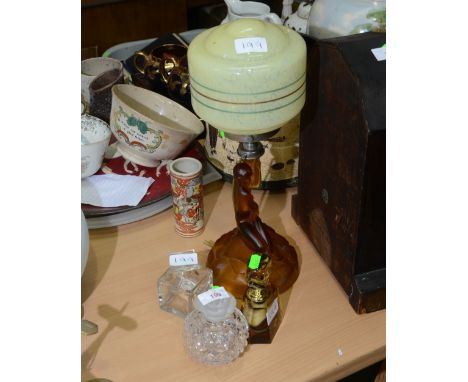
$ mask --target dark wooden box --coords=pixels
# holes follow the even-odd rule
[[[310,239],[345,291],[353,308],[359,313],[371,312],[385,308],[386,240],[386,168],[386,106],[385,102],[386,84],[386,61],[377,61],[370,50],[385,44],[386,34],[374,32],[319,41],[304,35],[308,47],[307,100],[301,116],[298,191],[292,201],[292,215]]]

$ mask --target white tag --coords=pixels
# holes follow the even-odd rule
[[[193,251],[182,252],[171,254],[169,257],[169,265],[172,266],[193,265],[197,265],[198,263],[197,253],[196,252],[192,250]]]
[[[261,37],[250,37],[248,38],[242,38],[234,40],[236,53],[239,54],[254,52],[268,52],[267,42],[265,38]]]
[[[270,325],[270,324],[278,312],[278,298],[276,298],[268,310],[266,316],[267,320],[267,324]]]
[[[371,49],[372,52],[378,61],[386,60],[386,47],[381,47],[377,48]]]
[[[217,288],[211,289],[199,295],[198,296],[199,301],[204,305],[205,305],[216,300],[227,298],[230,297],[224,288],[225,287],[221,287]]]

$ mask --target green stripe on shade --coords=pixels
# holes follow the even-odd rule
[[[247,96],[256,95],[267,94],[280,91],[292,86],[293,85],[300,81],[304,76],[305,78],[305,71],[300,77],[289,84],[284,86],[280,88],[270,90],[256,93],[243,93],[227,92],[214,89],[204,85],[195,80],[193,77],[190,77],[190,81],[208,90],[218,93],[223,94],[234,95]]]
[[[204,106],[211,109],[222,112],[236,114],[252,114],[265,113],[281,109],[288,106],[293,103],[295,102],[304,95],[305,91],[305,85],[304,87],[304,91],[296,98],[290,102],[286,104],[271,109],[256,111],[232,111],[224,109],[214,107],[205,103],[200,101],[200,99],[195,96],[194,92],[191,93],[192,99],[194,99],[199,103]]]

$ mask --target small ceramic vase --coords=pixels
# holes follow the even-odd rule
[[[109,123],[112,103],[112,87],[117,84],[123,84],[124,82],[123,69],[113,69],[103,73],[95,78],[91,83],[89,87],[90,95],[89,113]]]
[[[171,180],[171,184],[173,199],[173,207],[176,231],[180,236],[187,237],[191,237],[196,236],[202,233],[204,226],[203,191],[202,180],[202,163],[196,159],[188,157],[183,157],[175,160],[169,165]]]

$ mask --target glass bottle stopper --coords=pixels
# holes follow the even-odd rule
[[[208,321],[217,322],[224,320],[232,315],[236,306],[236,299],[222,287],[214,288],[197,296],[194,300],[194,308],[202,313]]]

